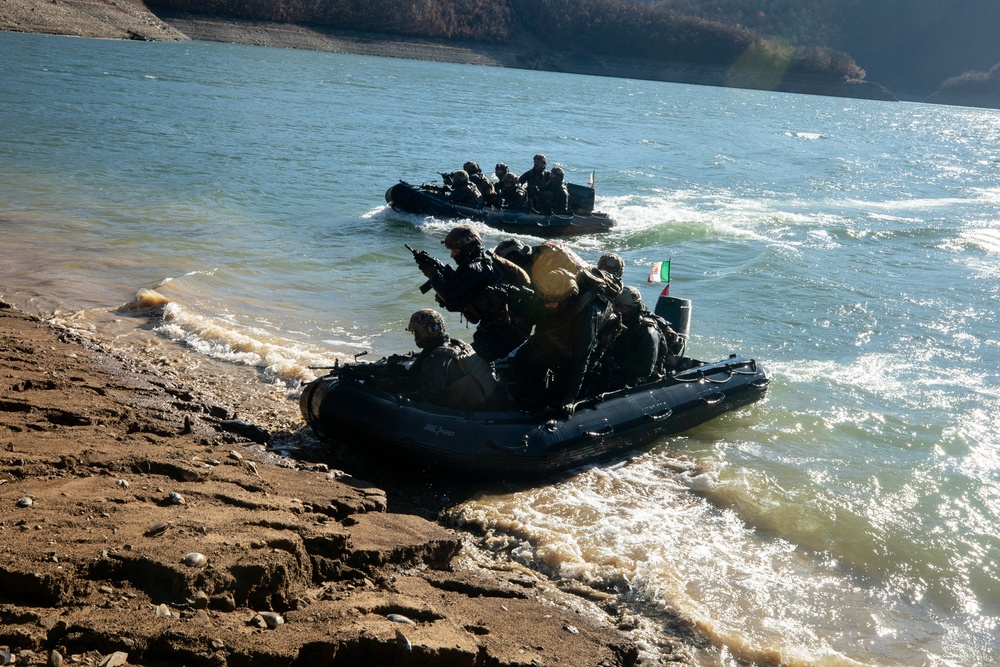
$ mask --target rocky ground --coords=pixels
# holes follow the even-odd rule
[[[463,556],[463,536],[409,511],[398,512],[391,493],[323,463],[270,456],[261,441],[294,440],[296,433],[269,432],[235,416],[231,408],[177,384],[172,373],[139,368],[73,332],[34,319],[0,303],[0,664],[275,666],[294,665],[634,665],[651,663],[615,624],[628,622],[582,597],[559,592],[542,577],[520,568],[482,568]],[[677,640],[668,658],[686,662],[683,645]]]

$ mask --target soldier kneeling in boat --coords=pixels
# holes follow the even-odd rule
[[[413,333],[416,345],[421,349],[409,371],[410,390],[401,395],[412,399],[463,410],[485,410],[498,409],[505,404],[506,392],[495,376],[489,364],[476,354],[470,345],[447,334],[442,316],[434,309],[420,309],[412,315],[406,330]]]

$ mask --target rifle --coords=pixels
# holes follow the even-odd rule
[[[438,260],[430,255],[427,251],[417,251],[407,244],[403,244],[411,253],[416,263],[422,270],[426,266],[431,266],[440,273],[444,273],[447,267]],[[431,280],[428,280],[420,286],[420,293],[425,294],[432,289],[432,285]]]
[[[453,186],[452,177],[450,173],[439,172],[446,187],[447,186]]]

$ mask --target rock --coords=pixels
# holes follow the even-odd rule
[[[147,529],[144,535],[148,537],[155,537],[160,535],[167,531],[170,526],[170,522],[163,522],[154,525]]]
[[[118,651],[107,656],[99,663],[100,667],[120,667],[127,664],[129,653]]]
[[[171,491],[169,495],[169,502],[172,504],[181,505],[185,505],[185,500],[181,494],[175,491]]]
[[[63,664],[64,658],[58,650],[53,649],[50,653],[47,663],[47,667],[59,667]]]
[[[33,499],[30,497],[21,497],[17,502],[17,506],[21,508],[25,508],[33,506]]]
[[[394,613],[392,614],[388,614],[386,618],[393,622],[411,625],[416,625],[414,621],[403,615]]]
[[[267,628],[274,629],[285,623],[284,618],[279,614],[272,612],[261,612],[258,616],[263,620]]]
[[[184,556],[181,561],[185,566],[197,568],[202,567],[207,563],[207,557],[201,553],[195,552],[191,552]]]
[[[233,595],[229,593],[225,593],[211,598],[210,605],[212,608],[224,612],[232,612],[236,610],[237,606]]]

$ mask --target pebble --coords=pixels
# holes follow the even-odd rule
[[[285,622],[283,617],[279,614],[272,612],[263,612],[258,614],[263,620],[269,629],[274,629]]]
[[[410,641],[401,631],[397,629],[395,635],[396,633],[396,641],[404,650],[409,652],[412,651],[412,645]]]
[[[169,495],[169,499],[172,504],[182,505],[186,503],[182,495],[175,491],[171,491]]]
[[[54,649],[50,653],[47,663],[47,667],[61,667],[63,663],[64,659],[60,652]]]
[[[243,456],[239,453],[235,451],[230,451],[229,456],[230,458],[238,461],[242,461],[243,460]]]
[[[203,567],[207,562],[207,557],[201,553],[195,552],[191,552],[183,557],[182,562],[185,566],[192,567]]]
[[[120,651],[118,651],[109,655],[100,663],[100,667],[120,667],[127,664],[128,660],[128,653]]]
[[[129,489],[130,485],[128,481],[124,479],[119,479],[116,483],[118,487],[122,488],[123,489]]]
[[[158,617],[168,618],[172,616],[172,614],[169,608],[166,604],[161,604],[156,607],[155,614]]]
[[[20,498],[17,502],[17,506],[23,508],[31,507],[33,504],[33,499],[27,496]]]
[[[392,613],[394,614],[388,614],[386,618],[393,622],[406,624],[411,625],[416,625],[414,621],[404,615],[398,614]]]
[[[6,650],[0,649],[0,665],[8,665],[14,662],[14,656]]]
[[[154,537],[163,534],[169,528],[170,524],[166,522],[156,524],[151,527],[145,532],[145,536],[150,537]]]
[[[570,625],[565,625],[564,628],[567,631],[572,634],[579,634],[579,629],[574,626]]]

